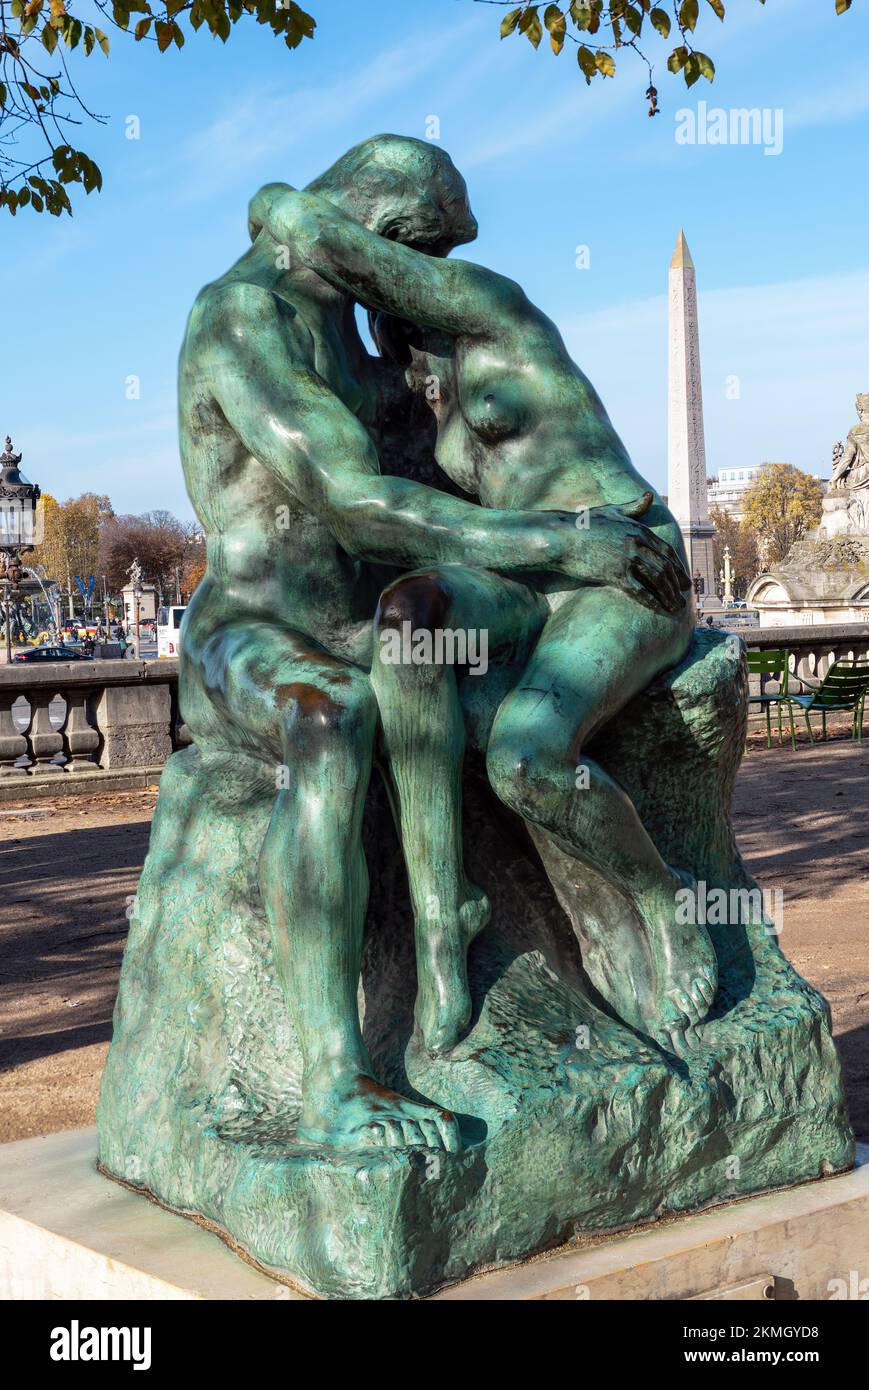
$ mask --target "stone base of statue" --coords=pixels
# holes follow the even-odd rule
[[[274,795],[274,770],[251,759],[207,756],[191,747],[168,760],[131,928],[98,1115],[102,1170],[211,1226],[264,1268],[326,1298],[406,1298],[568,1241],[578,1233],[611,1230],[849,1168],[854,1155],[826,1002],[793,971],[764,925],[710,928],[719,958],[721,988],[698,1050],[686,1062],[663,1052],[611,1017],[583,974],[581,945],[603,913],[616,938],[628,906],[609,888],[541,842],[549,876],[521,823],[500,806],[473,764],[466,775],[467,868],[493,899],[492,922],[470,949],[473,1026],[448,1059],[431,1059],[415,1036],[413,935],[405,872],[382,785],[372,786],[366,830],[371,895],[360,996],[365,1038],[380,1080],[407,1095],[431,1099],[460,1115],[465,1147],[459,1156],[395,1151],[330,1152],[298,1141],[299,1053],[273,967],[269,930],[259,901],[256,866]],[[626,787],[666,860],[689,869],[711,889],[753,889],[739,858],[729,823],[730,794],[744,739],[744,664],[738,639],[698,632],[686,662],[633,703],[590,751]]]

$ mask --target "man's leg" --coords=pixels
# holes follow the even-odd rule
[[[477,715],[489,697],[492,717],[506,689],[504,667],[511,666],[517,678],[545,621],[545,605],[525,587],[486,571],[446,566],[404,576],[383,592],[377,613],[371,682],[376,693],[396,797],[401,836],[415,916],[418,987],[416,1015],[426,1046],[435,1053],[452,1048],[469,1022],[471,1004],[467,979],[467,947],[489,919],[489,902],[482,890],[467,879],[463,866],[461,787],[466,733],[461,694],[465,692]],[[485,650],[488,669],[478,676],[443,660],[451,646],[447,632],[479,658]],[[408,633],[430,635],[433,661],[414,664],[400,658],[410,655],[406,639]]]
[[[279,978],[299,1039],[303,1061],[300,1137],[319,1143],[351,1148],[378,1145],[459,1150],[461,1143],[455,1118],[443,1110],[406,1099],[377,1084],[361,1035],[357,997],[368,883],[361,843],[361,820],[371,770],[377,711],[367,674],[337,660],[310,640],[274,624],[229,624],[204,643],[198,666],[201,691],[224,716],[222,739],[272,762],[275,775],[275,802],[259,861],[259,885],[270,926]],[[199,697],[191,729],[200,744],[210,739],[197,733]]]
[[[577,592],[551,617],[525,672],[497,713],[488,748],[489,778],[501,798],[532,824],[546,830],[564,850],[600,871],[629,897],[643,929],[634,939],[636,959],[613,958],[604,923],[585,962],[595,985],[625,1020],[677,1049],[710,1009],[717,981],[717,964],[705,927],[678,922],[676,893],[691,882],[664,863],[626,793],[584,750],[589,737],[664,670],[680,661],[690,634],[690,618],[678,619],[651,612],[610,588],[593,588]]]

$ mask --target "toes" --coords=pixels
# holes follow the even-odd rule
[[[401,1120],[400,1127],[404,1146],[408,1148],[421,1148],[427,1146],[421,1124],[408,1120]]]
[[[400,1125],[395,1119],[384,1119],[382,1122],[384,1134],[384,1143],[389,1147],[399,1148],[403,1146],[403,1138]]]
[[[446,1110],[436,1113],[435,1121],[442,1140],[443,1146],[447,1152],[454,1153],[460,1152],[462,1148],[462,1143],[458,1125],[454,1115]]]
[[[709,1010],[710,1000],[707,995],[701,990],[699,982],[695,980],[689,988],[689,994],[694,1003],[695,1009],[696,1021],[699,1022],[704,1019]]]
[[[665,1031],[662,1040],[662,1045],[679,1058],[684,1058],[687,1050],[685,1040],[684,1031],[676,1028]]]
[[[362,1140],[375,1147],[382,1147],[387,1143],[384,1122],[373,1122],[365,1126],[361,1133]]]
[[[431,1149],[442,1150],[444,1146],[441,1134],[436,1123],[430,1119],[422,1119],[418,1122],[425,1141],[425,1146]]]

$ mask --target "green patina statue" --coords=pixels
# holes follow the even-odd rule
[[[98,1119],[103,1170],[216,1227],[267,1267],[327,1296],[411,1296],[491,1262],[522,1257],[586,1229],[603,1229],[847,1167],[853,1156],[825,1003],[790,968],[732,841],[728,803],[745,733],[744,664],[738,641],[696,631],[676,522],[633,467],[594,389],[568,356],[557,330],[512,281],[447,253],[477,234],[463,180],[443,151],[416,140],[383,135],[354,148],[304,192],[269,184],[250,203],[251,249],[196,299],[179,366],[181,445],[188,491],[208,537],[208,571],[186,614],[179,703],[194,744],[168,762],[128,943]],[[739,905],[714,921],[695,909],[710,887]],[[368,354],[355,325],[356,304],[368,308],[379,356]]]

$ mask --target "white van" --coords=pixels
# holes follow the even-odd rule
[[[157,616],[157,652],[158,658],[178,657],[179,652],[179,631],[183,615],[186,610],[186,606],[171,605],[160,607]]]

